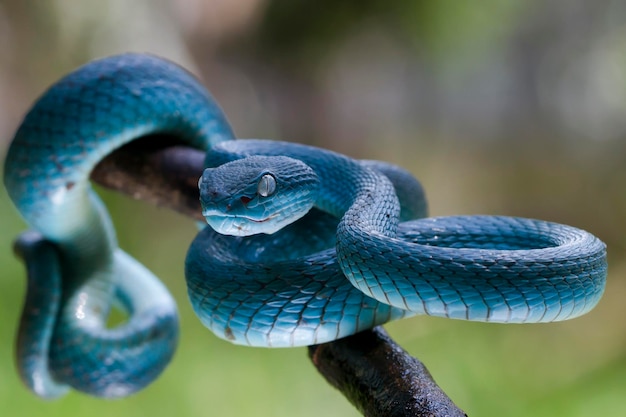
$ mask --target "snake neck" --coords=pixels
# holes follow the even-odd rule
[[[400,208],[392,183],[383,175],[363,166],[351,159],[332,153],[323,157],[320,163],[315,157],[310,161],[304,161],[311,164],[319,175],[323,186],[315,206],[341,219],[336,233],[341,234],[347,230],[359,230],[363,233],[368,234],[373,233],[388,236],[395,236],[397,230]]]

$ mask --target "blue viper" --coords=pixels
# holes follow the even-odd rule
[[[185,269],[190,301],[202,322],[218,336],[239,344],[272,347],[300,346],[331,341],[398,318],[422,314],[477,321],[522,323],[564,320],[586,313],[596,305],[604,290],[607,269],[605,245],[593,235],[573,227],[536,220],[497,216],[463,216],[426,218],[426,203],[421,185],[405,170],[382,162],[357,160],[323,149],[278,141],[236,140],[230,126],[211,96],[192,75],[171,62],[149,55],[127,54],[91,62],[58,81],[32,106],[11,143],[4,166],[4,183],[13,202],[31,229],[16,240],[16,252],[25,261],[28,274],[28,290],[18,336],[17,357],[19,373],[29,388],[42,397],[57,397],[71,388],[97,396],[122,397],[141,389],[157,377],[171,359],[179,336],[176,304],[156,276],[118,248],[114,229],[104,206],[89,186],[90,171],[111,151],[138,138],[164,133],[191,147],[206,151],[206,168],[199,182],[202,208],[208,222],[188,250]],[[113,306],[128,312],[128,322],[107,329],[106,320]]]

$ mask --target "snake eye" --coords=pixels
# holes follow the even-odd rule
[[[260,179],[258,183],[257,189],[257,193],[262,197],[267,197],[274,193],[276,189],[276,180],[273,175],[269,174],[264,174]]]

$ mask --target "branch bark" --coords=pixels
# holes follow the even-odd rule
[[[391,339],[383,329],[379,327],[333,342],[309,347],[309,356],[316,369],[361,412],[367,417],[384,416],[427,416],[431,417],[448,416],[466,416],[437,385],[424,365],[405,351]],[[203,169],[204,153],[187,147],[174,145],[175,141],[171,138],[162,136],[136,141],[119,149],[100,162],[91,175],[93,181],[105,187],[151,203],[174,210],[197,220],[202,220],[197,183]]]
[[[367,417],[384,416],[417,416],[421,417],[448,416],[466,416],[437,385],[423,363],[411,356],[389,337],[382,327],[377,327],[371,330],[328,343],[309,347],[309,356],[319,372],[357,408]]]

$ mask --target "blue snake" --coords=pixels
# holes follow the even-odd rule
[[[207,223],[190,246],[184,267],[190,301],[201,322],[218,336],[237,344],[271,347],[300,346],[327,342],[403,317],[421,314],[476,321],[522,323],[564,320],[584,314],[596,305],[605,289],[606,246],[593,235],[573,227],[536,220],[497,216],[459,216],[426,218],[426,203],[420,183],[399,167],[377,161],[359,161],[331,151],[298,144],[263,140],[237,140],[223,113],[197,79],[174,63],[149,55],[126,54],[90,62],[57,82],[36,101],[17,131],[6,156],[3,179],[10,198],[31,229],[19,236],[14,247],[27,266],[28,288],[17,339],[17,365],[21,378],[31,390],[42,397],[55,398],[71,388],[100,397],[123,397],[143,388],[158,376],[174,354],[179,332],[176,305],[165,287],[145,268],[118,247],[114,229],[104,206],[89,185],[89,173],[108,153],[134,140],[163,134],[206,153],[206,169],[199,180],[201,204]],[[126,312],[129,320],[111,329],[106,324],[112,307]]]

